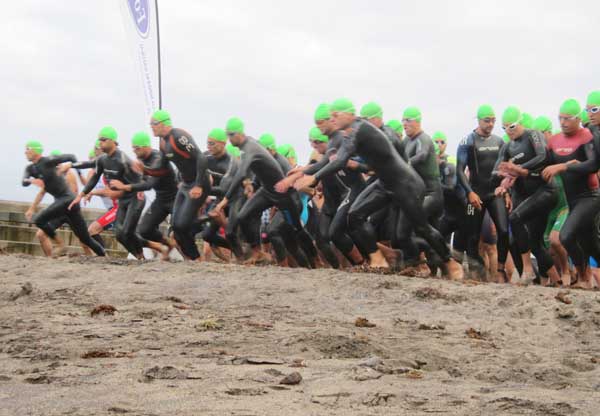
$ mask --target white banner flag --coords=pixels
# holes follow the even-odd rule
[[[133,54],[134,62],[142,84],[145,104],[145,115],[149,119],[152,113],[160,107],[160,58],[158,40],[157,0],[119,0],[127,38]]]

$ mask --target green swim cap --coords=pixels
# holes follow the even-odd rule
[[[148,133],[144,132],[145,131],[142,131],[135,133],[131,140],[132,146],[143,147],[150,147],[151,145],[151,139]]]
[[[597,90],[590,93],[587,98],[587,105],[592,106],[600,106],[600,90]]]
[[[209,133],[207,137],[223,143],[227,141],[227,137],[226,133],[223,129],[219,128],[213,128]]]
[[[344,113],[355,114],[355,108],[353,104],[349,99],[345,98],[339,98],[332,103],[330,109],[331,112],[339,112]]]
[[[436,140],[443,140],[444,144],[445,143],[447,138],[445,134],[444,133],[440,131],[437,131],[433,134],[432,139],[435,143]]]
[[[331,118],[331,109],[330,105],[326,103],[323,103],[318,106],[316,110],[315,109],[314,118],[315,122],[318,121],[323,120],[327,120]]]
[[[440,148],[438,144],[439,143],[433,142],[434,146],[434,150],[436,155],[439,155],[440,153]]]
[[[296,154],[295,150],[292,145],[288,144],[284,144],[282,145],[277,147],[277,153],[287,158],[296,158]]]
[[[580,116],[581,122],[584,126],[585,125],[590,122],[589,116],[586,110],[585,109],[581,111]]]
[[[226,129],[227,133],[244,133],[244,124],[243,122],[240,118],[234,117],[228,120],[226,124]]]
[[[312,127],[309,131],[309,139],[312,141],[317,141],[327,143],[329,140],[328,136],[324,135],[318,127]]]
[[[422,115],[420,110],[416,107],[412,106],[405,109],[403,115],[403,119],[412,119],[420,122],[421,120]]]
[[[575,116],[579,117],[581,112],[581,107],[577,100],[572,98],[564,101],[561,106],[559,112],[561,114],[565,114],[571,116]]]
[[[226,146],[226,150],[229,155],[233,157],[239,157],[240,155],[240,150],[235,146],[230,143],[229,142]]]
[[[521,123],[522,117],[521,112],[518,107],[514,106],[510,106],[505,109],[505,110],[502,117],[502,123],[505,124]]]
[[[259,144],[263,146],[265,148],[269,150],[276,150],[276,148],[275,139],[273,135],[268,133],[266,133],[259,137]]]
[[[382,118],[383,114],[383,113],[382,109],[380,105],[374,102],[370,102],[366,104],[361,108],[360,113],[361,117],[369,119],[374,118]]]
[[[50,152],[50,155],[53,156],[58,156],[62,155],[62,152],[59,150],[54,150]]]
[[[522,118],[521,125],[528,129],[532,129],[533,127],[534,118],[533,117],[531,114],[524,112],[522,114]]]
[[[106,126],[102,128],[98,134],[98,138],[105,138],[113,141],[117,141],[117,133],[115,129],[111,126]]]
[[[452,155],[448,155],[447,160],[447,162],[451,164],[456,166],[457,164],[457,159],[456,157]]]
[[[505,143],[508,143],[510,141],[510,137],[506,134],[504,134],[502,138]]]
[[[43,152],[43,148],[42,144],[39,141],[31,140],[26,143],[26,148],[28,148],[34,151],[36,154],[41,155]]]
[[[394,119],[387,121],[387,126],[391,128],[393,130],[400,136],[402,136],[403,132],[403,128],[402,124],[399,120],[395,119]]]
[[[167,111],[160,109],[154,112],[151,118],[167,126],[172,126],[171,116],[170,115]]]
[[[96,149],[92,149],[88,154],[88,158],[90,159],[94,159],[96,157],[95,150]]]
[[[552,123],[550,119],[548,117],[544,116],[538,116],[534,121],[533,125],[533,129],[536,130],[543,132],[551,132],[552,130]]]
[[[95,148],[100,149],[101,145],[100,141],[97,139],[95,142]]]
[[[495,113],[491,105],[486,104],[479,106],[477,113],[477,117],[478,119],[482,119],[491,117],[495,117]]]

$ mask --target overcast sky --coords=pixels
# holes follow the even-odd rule
[[[561,1],[335,1],[225,1],[159,0],[163,65],[163,107],[171,112],[174,124],[189,131],[204,150],[206,134],[214,127],[222,127],[232,114],[245,119],[247,134],[257,137],[267,131],[274,134],[278,143],[295,144],[302,162],[309,154],[307,135],[316,105],[345,95],[359,107],[372,99],[383,105],[385,119],[400,118],[405,107],[415,105],[422,109],[424,130],[431,134],[437,129],[447,133],[452,154],[459,140],[475,126],[475,111],[481,103],[491,103],[499,116],[506,106],[514,103],[535,116],[545,114],[555,120],[561,101],[572,96],[582,101],[590,90],[600,89],[600,56],[591,46],[597,44],[600,4],[597,0]],[[129,139],[134,132],[146,128],[141,89],[130,53],[117,0],[75,0],[43,1],[21,0],[3,8],[0,41],[3,56],[0,73],[4,98],[1,103],[4,148],[0,168],[0,199],[32,200],[36,190],[20,187],[20,178],[26,162],[23,152],[27,139],[39,139],[48,151],[56,149],[85,158],[102,126],[110,123],[118,130],[124,150],[130,152]],[[498,123],[495,133],[502,134]]]

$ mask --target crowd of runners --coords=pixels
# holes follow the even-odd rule
[[[267,263],[288,267],[381,270],[422,277],[439,275],[456,281],[468,277],[502,283],[528,283],[589,289],[600,286],[600,274],[595,273],[600,255],[600,90],[590,93],[583,108],[576,99],[565,100],[551,117],[533,117],[512,105],[499,114],[505,137],[492,134],[497,118],[491,105],[483,105],[473,111],[478,123],[460,142],[456,157],[446,154],[447,138],[440,130],[430,136],[421,129],[422,112],[416,107],[405,108],[401,119],[384,122],[382,107],[371,101],[357,110],[346,97],[316,106],[313,127],[307,128],[307,143],[313,150],[307,164],[299,165],[294,148],[288,144],[277,145],[275,136],[265,133],[256,140],[248,135],[242,119],[235,117],[208,133],[204,152],[189,132],[174,126],[170,113],[158,109],[150,119],[152,133],[159,138],[159,149],[152,148],[150,135],[142,130],[122,142],[113,126],[102,127],[86,162],[70,154],[54,151],[44,157],[41,142],[27,141],[25,154],[30,163],[25,170],[22,186],[35,185],[41,189],[25,216],[36,224],[41,245],[46,255],[58,255],[65,249],[56,231],[67,222],[87,254],[106,255],[101,232],[111,226],[118,241],[132,256],[143,260],[146,247],[165,260],[175,249],[188,261],[203,261],[213,258],[250,264]],[[80,201],[99,196],[106,207],[106,213],[88,226],[81,215]],[[46,192],[54,197],[54,202],[37,214],[38,206]],[[119,147],[129,141],[137,159],[133,160]],[[147,205],[145,191],[154,190],[155,198]],[[201,254],[197,237],[203,241]]]

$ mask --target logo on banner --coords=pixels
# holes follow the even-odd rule
[[[147,38],[149,31],[149,11],[150,13],[149,7],[148,0],[128,0],[128,5],[138,32],[143,38]]]

